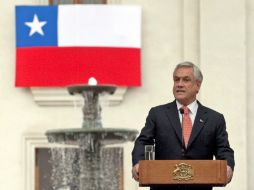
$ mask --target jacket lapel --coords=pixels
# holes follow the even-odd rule
[[[198,101],[198,108],[194,123],[191,134],[189,142],[187,148],[191,145],[203,128],[207,120],[207,111],[204,106],[202,106]]]
[[[171,124],[171,126],[173,126],[175,132],[177,137],[182,144],[182,132],[181,125],[178,112],[175,100],[174,102],[169,103],[167,106],[166,114],[168,117]]]

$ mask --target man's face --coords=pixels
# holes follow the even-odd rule
[[[196,99],[196,95],[199,91],[201,84],[201,82],[196,80],[193,73],[193,69],[189,67],[180,67],[182,68],[178,68],[175,73],[173,78],[174,82],[173,91],[174,96],[181,104],[186,105],[190,104],[191,103]]]

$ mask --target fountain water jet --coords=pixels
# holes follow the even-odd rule
[[[53,148],[51,162],[53,170],[52,175],[52,188],[59,190],[115,190],[120,189],[121,181],[120,176],[122,168],[122,160],[123,150],[120,148],[114,148],[106,146],[110,145],[122,143],[129,141],[134,141],[138,132],[137,130],[126,129],[122,128],[103,128],[101,121],[101,107],[99,103],[99,95],[103,93],[113,94],[116,88],[115,86],[80,85],[70,86],[69,85],[68,90],[71,95],[80,94],[84,97],[83,118],[82,128],[62,129],[49,130],[45,133],[50,143],[59,143],[65,145],[73,145],[74,148]]]

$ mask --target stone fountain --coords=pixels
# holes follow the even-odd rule
[[[113,94],[116,90],[116,86],[98,85],[76,85],[67,87],[68,91],[71,95],[80,94],[84,97],[84,105],[82,109],[83,113],[83,119],[82,128],[61,129],[49,130],[45,133],[49,142],[64,145],[59,148],[52,148],[51,153],[52,177],[51,175],[52,189],[61,190],[117,190],[122,188],[123,184],[123,149],[116,146],[114,146],[129,141],[134,141],[138,132],[137,130],[134,130],[122,128],[103,128],[101,120],[101,107],[99,101],[100,94],[105,93]]]

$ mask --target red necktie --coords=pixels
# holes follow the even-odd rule
[[[187,147],[191,133],[192,129],[192,123],[191,119],[189,115],[189,111],[188,107],[184,106],[183,109],[184,109],[183,122],[182,120],[183,124],[183,135],[184,139],[185,147]]]

